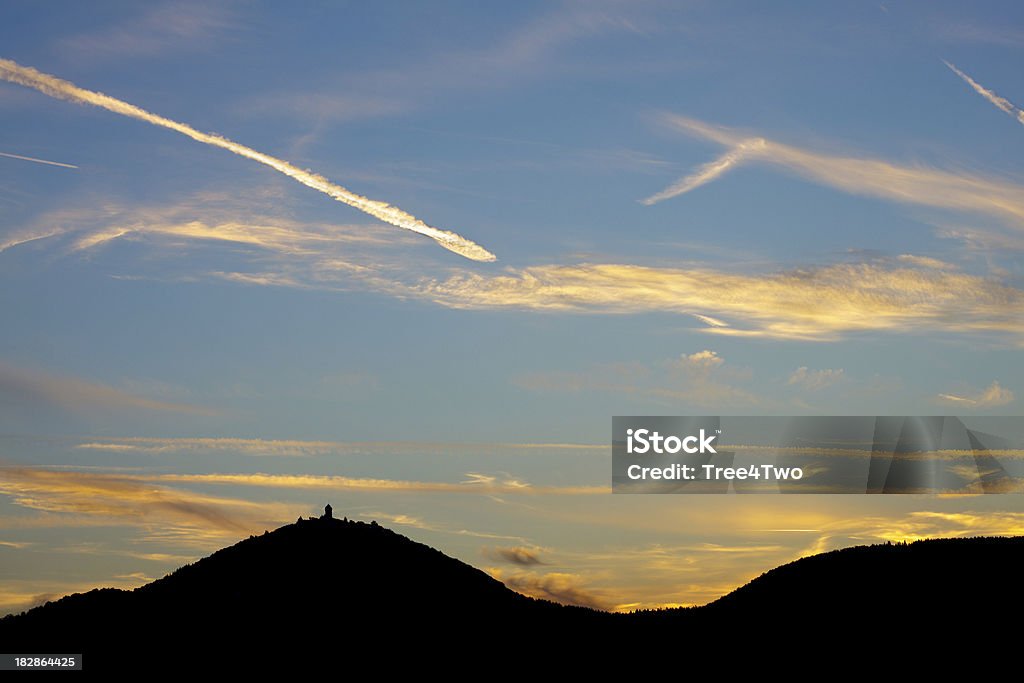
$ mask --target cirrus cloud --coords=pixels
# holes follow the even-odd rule
[[[812,391],[820,390],[836,383],[842,380],[844,376],[844,369],[833,369],[811,370],[805,366],[801,366],[794,371],[787,380],[787,385],[797,385]]]
[[[679,115],[665,114],[660,118],[666,125],[690,135],[728,146],[730,150],[722,157],[645,200],[645,204],[652,204],[693,190],[743,163],[764,163],[777,166],[811,181],[853,194],[942,209],[989,215],[1001,219],[1017,228],[1024,227],[1024,186],[1006,179],[931,168],[921,165],[895,163],[882,159],[838,155],[815,151],[773,141]]]
[[[396,293],[419,296],[453,308],[476,309],[502,308],[538,311],[618,314],[667,313],[714,317],[715,324],[703,329],[705,333],[732,336],[831,341],[851,333],[870,331],[915,332],[940,330],[964,333],[1001,333],[1024,343],[1024,292],[992,278],[960,272],[877,262],[802,268],[765,273],[737,273],[705,267],[673,268],[607,263],[568,265],[546,265],[507,270],[496,276],[464,271],[442,280],[423,280],[413,285],[394,285]]]
[[[967,407],[993,407],[1007,405],[1015,400],[1015,394],[1009,389],[1002,387],[998,381],[993,381],[988,387],[983,390],[975,392],[968,392],[961,395],[942,393],[937,396],[940,401]]]
[[[521,566],[529,566],[545,564],[540,558],[539,550],[535,548],[529,548],[521,546],[507,547],[483,548],[481,552],[486,557],[496,560],[502,561]]]

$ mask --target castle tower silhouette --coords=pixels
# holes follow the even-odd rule
[[[321,517],[324,519],[332,519],[333,515],[333,507],[328,503],[325,507],[323,516]]]

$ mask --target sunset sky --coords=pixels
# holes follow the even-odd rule
[[[1024,5],[1011,2],[672,3],[666,2],[91,3],[14,1],[0,16],[0,614],[96,586],[135,587],[237,540],[334,506],[336,516],[377,521],[489,572],[523,593],[610,609],[704,603],[776,565],[810,553],[854,544],[935,536],[1024,533],[1024,500],[1019,496],[761,496],[611,495],[609,442],[612,415],[1019,415],[1024,397],[1024,79]]]

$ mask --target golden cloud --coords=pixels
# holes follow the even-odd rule
[[[496,579],[502,582],[511,589],[529,596],[550,600],[564,604],[600,609],[609,609],[610,605],[607,597],[603,592],[586,587],[581,576],[563,572],[553,572],[541,574],[532,572],[507,573],[498,568],[489,568],[488,572]]]
[[[713,314],[717,324],[702,330],[710,334],[813,340],[835,340],[845,333],[874,330],[906,332],[928,330],[1005,333],[1020,341],[1024,334],[1024,292],[989,278],[943,270],[866,263],[842,264],[762,274],[736,273],[708,268],[665,268],[619,264],[548,265],[506,270],[505,274],[492,276],[476,273],[460,273],[443,280],[428,280],[404,290],[454,308],[478,309],[499,308],[544,311],[626,314],[662,312],[704,316]],[[733,327],[729,319],[746,327]]]
[[[202,529],[216,536],[235,536],[240,532],[252,530],[264,515],[279,512],[275,505],[208,495],[156,485],[137,475],[106,474],[68,470],[53,470],[22,466],[0,467],[0,492],[11,497],[16,505],[47,513],[104,518],[114,523],[147,523],[156,521],[184,526],[194,530]]]
[[[536,486],[517,480],[508,478],[500,480],[495,476],[468,473],[469,480],[458,482],[439,482],[348,477],[337,475],[301,475],[250,473],[232,473],[228,474],[170,474],[136,475],[137,480],[169,483],[239,485],[276,488],[420,492],[461,493],[500,493],[581,495],[604,494],[611,492],[609,486]]]

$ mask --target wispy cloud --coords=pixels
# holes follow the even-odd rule
[[[739,142],[736,146],[719,158],[701,166],[694,172],[682,178],[665,189],[641,201],[644,205],[652,205],[666,199],[681,195],[716,179],[746,160],[754,156],[756,152],[763,150],[767,143],[763,138],[754,138],[749,140]]]
[[[737,273],[707,268],[664,268],[619,264],[548,265],[506,270],[504,274],[490,276],[466,271],[444,280],[428,280],[398,289],[450,307],[476,309],[501,308],[542,311],[630,314],[657,312],[712,316],[716,323],[703,331],[718,335],[835,341],[845,333],[860,331],[912,332],[938,329],[953,332],[1002,333],[1024,342],[1024,292],[993,279],[959,272],[873,262],[856,264],[839,264],[769,273]]]
[[[796,385],[812,391],[816,391],[833,385],[844,379],[844,373],[843,369],[833,369],[811,370],[805,366],[801,366],[794,371],[789,377],[787,381],[787,385]]]
[[[170,205],[130,206],[109,200],[97,206],[46,212],[29,223],[0,238],[0,252],[30,243],[46,240],[45,247],[67,253],[90,253],[120,245],[146,250],[162,267],[145,269],[138,277],[162,279],[213,279],[251,285],[340,290],[370,287],[385,272],[401,272],[408,267],[410,251],[419,240],[411,233],[383,234],[368,224],[335,224],[295,220],[282,210],[280,196],[265,196],[262,190],[232,196],[219,192],[196,193]],[[193,259],[183,258],[183,249],[194,250],[220,248],[217,262],[238,269],[258,267],[257,273],[220,269],[196,270]]]
[[[101,439],[90,439],[74,445],[76,449],[158,455],[173,453],[229,453],[259,457],[302,457],[335,454],[381,455],[388,454],[446,455],[494,451],[531,453],[539,450],[604,452],[611,448],[609,444],[539,443],[496,443],[400,442],[347,442],[237,438],[213,438],[191,437],[167,438],[145,437],[108,437]]]
[[[240,111],[247,115],[269,118],[283,118],[321,125],[338,123],[399,113],[406,108],[398,99],[381,95],[358,95],[316,92],[283,92],[270,95],[259,95],[245,102]]]
[[[1017,234],[1005,234],[998,232],[971,227],[955,226],[947,226],[939,229],[936,234],[942,238],[960,240],[966,249],[979,252],[986,252],[992,254],[1001,254],[1007,252],[1019,252],[1024,251],[1024,236]]]
[[[966,17],[959,17],[954,22],[947,19],[931,22],[931,28],[934,35],[947,42],[962,43],[975,43],[1005,47],[1016,48],[1024,46],[1024,30],[1019,28],[1012,22],[1008,22],[1001,25],[989,25],[966,22]]]
[[[540,553],[539,549],[520,546],[514,546],[510,547],[486,547],[481,549],[481,554],[488,558],[522,566],[531,566],[545,564],[540,558]]]
[[[157,455],[167,453],[200,452],[228,452],[254,456],[297,457],[314,456],[337,452],[345,445],[333,442],[289,440],[277,440],[226,438],[162,438],[129,437],[110,440],[91,441],[74,445],[76,449],[116,452],[130,452]]]
[[[993,407],[1006,405],[1015,401],[1015,394],[1009,389],[1002,387],[998,381],[993,381],[988,387],[981,391],[971,392],[961,395],[946,393],[941,393],[937,395],[940,401],[968,407]]]
[[[109,225],[106,221],[113,219],[116,214],[110,207],[104,207],[99,209],[84,211],[80,209],[68,209],[56,210],[47,212],[38,219],[30,224],[11,231],[0,243],[0,252],[25,244],[61,236],[74,231],[81,229],[81,222],[85,219],[99,222],[105,227]]]
[[[839,156],[800,148],[677,115],[665,114],[661,118],[666,124],[687,134],[727,146],[731,150],[726,156],[649,198],[646,203],[653,203],[682,194],[720,175],[726,170],[746,162],[765,163],[780,166],[809,180],[850,193],[882,198],[892,201],[995,216],[1020,227],[1024,226],[1024,186],[1004,179],[940,170],[918,165],[902,165],[879,159]]]
[[[532,485],[516,479],[470,473],[467,480],[459,482],[425,481],[349,477],[338,475],[296,475],[253,473],[232,473],[228,474],[174,474],[130,475],[142,481],[150,481],[168,484],[206,484],[237,485],[276,488],[316,490],[320,489],[366,491],[421,492],[464,493],[475,494],[527,494],[590,495],[607,493],[610,489],[605,486],[562,486]]]
[[[907,264],[924,268],[931,268],[939,270],[956,270],[957,266],[932,257],[910,254],[902,254],[897,257],[897,260]]]
[[[388,92],[402,92],[469,87],[493,87],[510,82],[515,77],[549,75],[558,61],[551,59],[559,50],[577,41],[614,32],[638,33],[636,23],[625,14],[631,8],[615,2],[595,2],[583,3],[567,2],[495,40],[485,41],[481,47],[454,48],[396,69],[371,71],[361,75],[356,84]]]
[[[165,118],[104,94],[83,89],[69,82],[6,59],[0,59],[0,78],[35,89],[54,98],[97,107],[177,132],[201,143],[221,148],[269,167],[307,186],[392,225],[430,237],[443,247],[470,259],[480,261],[494,261],[494,255],[473,242],[455,233],[433,227],[394,206],[359,195],[318,175],[220,136],[201,132],[185,124]]]
[[[983,510],[919,510],[900,515],[883,516],[869,515],[856,519],[839,519],[827,525],[818,545],[822,550],[830,548],[828,541],[838,536],[845,536],[843,545],[849,544],[849,539],[874,542],[881,541],[912,541],[930,538],[951,538],[971,536],[1015,536],[1024,535],[1024,513],[1011,511]]]
[[[422,269],[411,269],[399,247],[416,241],[412,234],[389,240],[360,226],[302,223],[288,217],[265,213],[258,197],[248,210],[219,195],[189,198],[180,205],[128,208],[110,204],[88,211],[60,211],[47,214],[1,243],[0,247],[62,235],[65,248],[87,252],[120,242],[132,242],[170,251],[188,279],[214,278],[246,285],[334,290],[368,289],[403,298],[420,299],[455,308],[480,309],[502,308],[538,311],[620,314],[656,312],[681,314],[700,321],[708,334],[818,340],[832,340],[856,331],[911,332],[921,330],[1007,334],[1016,338],[1024,337],[1024,292],[997,279],[971,274],[932,257],[912,254],[848,263],[761,273],[699,266],[673,268],[617,263],[550,264],[510,269],[494,274],[459,269],[444,279],[422,278]],[[180,259],[181,245],[232,244],[257,270],[250,272],[222,269],[196,273],[192,259]],[[1014,245],[966,228],[942,234],[1006,251]]]
[[[96,584],[83,581],[65,581],[55,580],[48,575],[24,579],[6,579],[0,593],[0,617],[10,613],[18,613],[74,593],[83,593],[95,588]],[[119,577],[111,577],[103,582],[103,586],[128,590],[136,588],[144,582],[133,576],[124,575]]]
[[[405,526],[422,530],[457,536],[519,542],[525,542],[521,537],[455,527],[448,527],[427,521],[417,516],[400,513],[391,513],[374,511],[361,513],[357,516],[365,519],[382,520],[392,525]]]
[[[699,372],[707,372],[724,364],[724,360],[715,351],[705,350],[691,354],[684,354],[675,362],[682,368]]]
[[[198,406],[152,399],[106,385],[76,378],[57,376],[42,372],[25,370],[0,363],[0,396],[4,396],[8,401],[19,404],[37,401],[75,411],[126,409],[180,413],[198,415],[214,415],[214,411]]]
[[[43,512],[91,516],[140,523],[159,521],[170,524],[182,524],[223,535],[233,535],[253,528],[253,522],[274,507],[254,502],[208,495],[156,485],[138,478],[116,475],[64,470],[52,470],[20,466],[0,467],[0,492],[11,497],[16,505]]]
[[[467,90],[490,90],[512,86],[531,80],[556,77],[566,68],[576,71],[593,67],[593,54],[573,67],[569,59],[555,58],[577,43],[614,34],[640,34],[644,23],[654,24],[653,14],[640,3],[595,0],[587,3],[569,2],[551,3],[552,7],[539,16],[506,30],[507,21],[501,20],[499,34],[490,38],[484,30],[464,41],[460,36],[457,46],[448,40],[440,50],[405,51],[414,58],[385,68],[361,69],[317,82],[311,91],[301,92],[294,89],[257,95],[244,103],[244,113],[275,117],[286,116],[318,126],[361,118],[405,112],[438,100],[438,93]],[[316,129],[304,142],[317,134]]]
[[[194,51],[213,42],[222,33],[236,24],[223,5],[194,2],[176,2],[144,7],[142,14],[117,21],[114,25],[60,40],[57,48],[78,60],[118,59],[148,57],[174,51],[180,54],[182,50]]]
[[[79,167],[75,165],[41,159],[33,157],[19,155],[10,153],[0,152],[0,156],[8,158],[32,162],[47,165],[73,169],[78,169]]]
[[[1001,110],[1017,119],[1019,123],[1024,124],[1024,110],[1018,107],[1008,100],[1000,96],[978,83],[950,62],[943,60],[944,64],[964,81],[977,93],[992,104]]]
[[[583,578],[578,575],[564,572],[552,572],[541,574],[533,572],[523,572],[507,573],[498,568],[488,568],[489,574],[513,590],[534,597],[551,600],[564,604],[601,609],[610,609],[611,603],[602,591],[589,588],[585,585]]]
[[[270,219],[265,223],[250,221],[209,223],[199,220],[175,223],[163,223],[148,221],[140,215],[123,223],[117,223],[85,235],[75,241],[73,250],[88,250],[122,238],[149,236],[181,241],[190,240],[214,242],[219,241],[257,248],[287,256],[314,256],[326,261],[328,253],[354,245],[384,245],[386,240],[366,234],[366,226],[326,225],[303,223],[280,218]]]
[[[674,404],[681,402],[698,405],[755,404],[761,401],[758,397],[736,385],[737,380],[749,379],[749,371],[725,366],[725,361],[714,351],[704,350],[652,365],[640,363],[608,364],[594,367],[582,372],[546,372],[526,374],[513,380],[517,385],[531,390],[565,392],[596,391],[628,396],[648,397]]]

